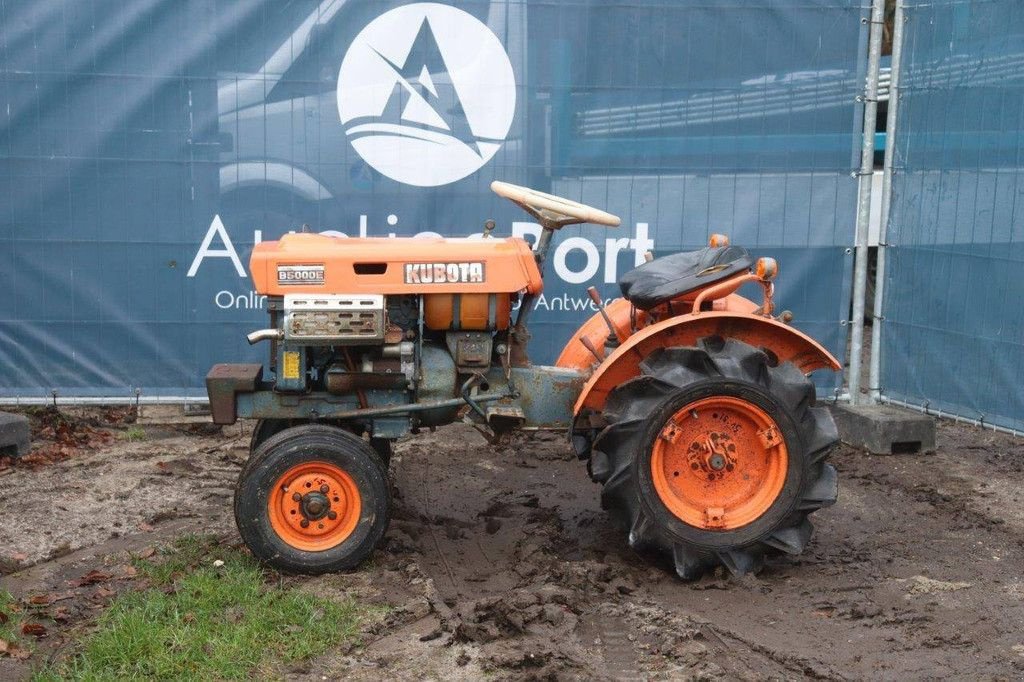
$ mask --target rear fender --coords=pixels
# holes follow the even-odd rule
[[[657,348],[677,346],[693,346],[701,337],[715,336],[737,339],[756,347],[769,350],[782,362],[791,362],[805,374],[823,368],[839,370],[842,366],[826,349],[813,339],[792,327],[768,317],[753,314],[728,311],[709,311],[674,317],[643,328],[631,336],[596,368],[584,386],[574,408],[575,416],[584,410],[601,411],[611,389],[640,374],[640,362]]]
[[[577,331],[564,347],[555,364],[559,367],[589,371],[597,360],[580,340],[585,337],[601,353],[609,333],[607,325],[599,312],[589,318]],[[632,330],[630,316],[631,304],[626,298],[617,298],[604,307],[620,341],[631,336]],[[751,313],[758,308],[758,305],[739,295],[731,294],[713,302],[713,310],[740,313]],[[690,311],[696,293],[690,292],[685,296],[672,302],[683,310]],[[636,310],[637,321],[642,325],[646,323],[646,312]]]

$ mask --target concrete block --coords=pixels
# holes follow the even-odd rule
[[[847,405],[836,405],[831,408],[842,441],[851,446],[864,449],[874,454],[911,454],[935,451],[935,425],[933,419],[923,414],[886,405],[857,406]]]
[[[27,453],[30,446],[30,428],[28,418],[22,415],[0,412],[0,456],[18,457]]]

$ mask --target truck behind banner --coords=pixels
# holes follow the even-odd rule
[[[620,228],[585,226],[561,230],[556,237],[530,350],[534,362],[551,362],[575,327],[595,311],[585,289],[594,284],[606,298],[618,296],[617,279],[652,251],[658,255],[702,246],[715,231],[781,265],[778,305],[795,313],[795,325],[844,355],[856,200],[856,157],[860,136],[858,89],[864,77],[865,6],[852,0],[671,3],[638,1],[401,3],[360,0],[102,2],[95,0],[13,0],[0,6],[0,183],[0,397],[201,397],[205,371],[217,361],[262,360],[244,334],[266,325],[266,300],[253,292],[246,268],[253,245],[298,230],[337,236],[480,236],[486,219],[496,220],[495,235],[537,239],[540,227],[488,191],[491,180],[505,180],[601,207],[624,218]],[[412,263],[403,275],[411,282],[473,282],[482,263]],[[324,273],[313,264],[278,273],[280,285],[313,282]],[[828,375],[818,387],[833,388],[838,379]]]

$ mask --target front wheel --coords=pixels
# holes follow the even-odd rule
[[[757,572],[766,555],[777,552],[800,554],[814,530],[807,515],[836,501],[837,481],[835,469],[823,460],[838,439],[836,428],[826,408],[814,406],[814,386],[793,364],[776,365],[769,354],[739,341],[712,337],[701,340],[696,347],[659,348],[643,361],[640,376],[622,384],[611,392],[603,415],[608,425],[595,439],[590,461],[591,478],[603,484],[602,505],[627,525],[631,547],[652,549],[672,556],[678,576],[692,580],[719,563],[734,573]]]
[[[313,422],[290,419],[276,419],[262,418],[257,420],[250,439],[250,453],[255,452],[262,443],[271,437],[289,428],[302,424],[308,424]],[[391,439],[370,437],[369,443],[385,465],[389,465],[393,452]],[[344,423],[334,424],[359,436],[362,431]]]
[[[282,571],[313,574],[352,569],[367,558],[383,537],[389,521],[391,504],[387,469],[373,448],[359,437],[336,427],[306,424],[283,430],[260,444],[241,472],[235,493],[235,517],[241,537],[255,557]]]

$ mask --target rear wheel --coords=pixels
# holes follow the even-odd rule
[[[643,360],[641,375],[617,387],[610,395],[603,415],[608,424],[594,441],[590,465],[591,478],[603,484],[602,505],[627,525],[631,547],[659,551],[672,556],[678,576],[692,580],[719,563],[736,574],[759,570],[766,555],[777,552],[800,554],[814,530],[807,516],[812,512],[837,500],[836,470],[823,460],[838,439],[834,423],[826,408],[814,406],[814,386],[793,364],[775,365],[767,353],[739,341],[710,337],[693,346],[659,349]]]
[[[257,558],[283,571],[313,574],[350,569],[362,562],[382,539],[390,518],[390,493],[386,467],[377,454],[364,440],[340,428],[307,424],[285,429],[264,441],[251,455],[239,478],[235,494],[235,515],[239,531],[247,546]]]

